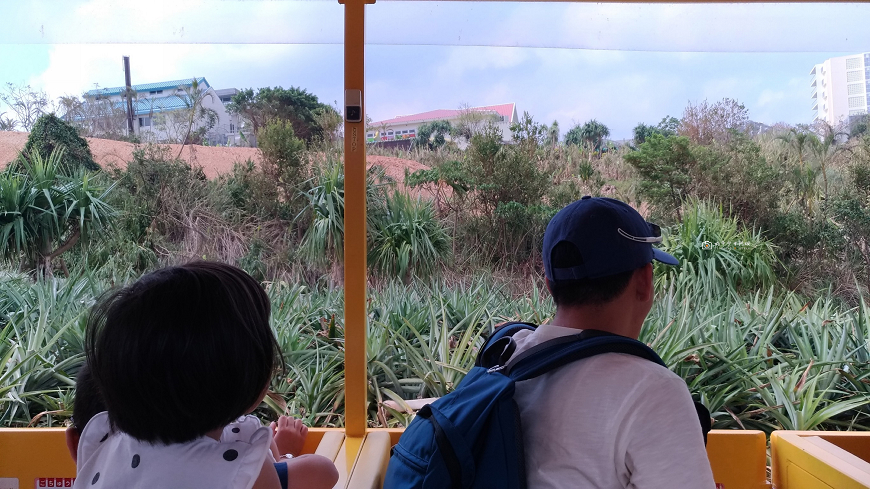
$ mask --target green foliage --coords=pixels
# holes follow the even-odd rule
[[[252,160],[249,159],[242,163],[238,162],[234,164],[232,173],[219,177],[218,186],[224,185],[233,206],[247,215],[260,217],[265,219],[277,217],[288,220],[293,219],[292,210],[288,204],[282,201],[275,179],[268,175],[256,166]]]
[[[676,135],[680,125],[680,121],[674,117],[666,116],[661,120],[659,124],[655,126],[639,123],[633,130],[633,140],[635,145],[643,144],[648,138],[654,134],[658,134],[662,136],[667,137]]]
[[[61,147],[65,148],[66,156],[61,164],[64,165],[64,171],[73,172],[80,168],[89,171],[100,171],[99,167],[94,160],[86,140],[79,136],[76,129],[53,114],[47,114],[39,117],[34,124],[23,150],[24,155],[32,155],[35,151],[44,159],[48,159],[54,150]]]
[[[296,137],[292,124],[288,121],[277,119],[271,121],[261,128],[257,136],[258,144],[263,157],[263,170],[266,175],[274,179],[278,186],[284,190],[284,200],[292,200],[297,196],[299,186],[305,176],[305,162],[303,155],[305,148],[304,141]]]
[[[387,277],[399,277],[409,284],[412,274],[424,278],[438,269],[449,251],[449,243],[447,234],[435,215],[431,202],[415,199],[403,193],[396,191],[388,197],[382,213],[373,217],[374,228],[369,230],[371,244],[369,254],[369,263],[372,268]]]
[[[679,219],[679,209],[688,192],[691,181],[691,171],[697,163],[688,138],[681,136],[665,137],[655,133],[635,151],[625,155],[625,160],[637,170],[641,178],[638,193],[649,201],[662,216],[670,216],[676,213]]]
[[[473,181],[481,204],[492,213],[500,203],[517,202],[526,205],[539,203],[549,183],[549,177],[539,169],[534,158],[534,148],[530,152],[528,140],[524,145],[510,146],[502,144],[501,130],[494,124],[490,124],[472,138],[467,152],[469,180]],[[531,139],[537,139],[537,135]]]
[[[783,170],[779,165],[773,164],[762,154],[760,145],[742,134],[735,134],[728,143],[709,146],[696,146],[692,148],[698,164],[691,170],[692,194],[698,198],[723,204],[730,215],[739,217],[743,222],[755,225],[760,225],[769,220],[777,211],[782,194],[786,191]]]
[[[641,340],[651,345],[673,371],[686,380],[694,397],[710,409],[716,429],[863,429],[868,426],[867,407],[870,390],[864,381],[870,373],[870,356],[866,348],[868,308],[863,301],[849,308],[827,294],[813,300],[772,289],[742,293],[721,283],[726,279],[713,274],[700,279],[689,267],[656,280],[657,298],[641,332]],[[505,287],[483,280],[454,283],[387,283],[370,291],[368,332],[369,422],[377,427],[406,425],[411,416],[399,416],[384,405],[385,400],[399,401],[451,393],[474,363],[478,349],[495,324],[507,320],[547,321],[553,315],[553,303],[533,284],[519,297],[509,294]],[[72,384],[81,362],[85,317],[95,297],[109,285],[90,275],[36,282],[16,279],[0,281],[0,319],[0,394],[0,426],[25,426],[34,418],[38,426],[58,426],[70,416]],[[273,306],[271,321],[289,370],[274,377],[267,400],[257,413],[269,419],[285,413],[299,417],[312,426],[343,426],[344,407],[342,294],[337,289],[314,290],[292,283],[276,281],[266,287]]]
[[[591,151],[601,152],[603,148],[605,139],[611,134],[608,127],[593,118],[582,125],[577,125],[568,131],[566,135],[566,144],[571,144],[586,148]]]
[[[443,147],[447,141],[447,137],[451,135],[452,131],[452,127],[449,121],[443,120],[437,120],[422,125],[418,128],[414,142],[415,146],[421,148],[425,148],[431,151]]]
[[[307,192],[311,217],[311,222],[299,246],[299,253],[306,262],[319,265],[340,262],[343,258],[344,208],[344,176],[341,164],[332,162],[316,171],[315,180],[315,186]]]
[[[296,136],[308,142],[323,138],[326,127],[321,123],[325,121],[324,114],[333,109],[329,106],[318,101],[317,97],[304,89],[296,87],[285,88],[279,87],[265,87],[255,91],[251,88],[245,89],[234,95],[227,109],[230,113],[238,114],[251,123],[254,136],[271,121],[276,119],[286,121],[292,124]]]
[[[0,174],[0,255],[5,261],[16,262],[23,257],[22,265],[39,274],[52,274],[52,259],[60,256],[77,244],[83,238],[88,238],[109,226],[116,213],[115,209],[105,201],[113,186],[105,186],[98,183],[97,176],[81,169],[71,173],[70,164],[64,165],[65,153],[64,146],[52,151],[49,157],[44,159],[38,151],[31,153],[28,158],[21,157],[16,164],[10,165]]]
[[[765,290],[778,284],[775,272],[776,259],[775,246],[763,237],[761,232],[744,229],[735,217],[728,217],[722,207],[705,202],[692,200],[688,203],[681,222],[666,235],[661,247],[680,260],[680,268],[659,265],[661,272],[667,275],[677,274],[681,268],[695,274],[698,282],[717,285],[721,290],[708,290],[711,294],[725,293],[729,290],[742,291]]]

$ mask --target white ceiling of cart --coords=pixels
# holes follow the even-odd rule
[[[734,97],[746,105],[753,120],[770,124],[781,121],[793,124],[812,121],[809,72],[813,65],[834,56],[870,51],[870,4],[675,5],[382,1],[367,8],[367,113],[375,120],[438,109],[516,103],[519,112],[528,111],[541,123],[559,122],[563,133],[574,124],[595,118],[609,125],[613,139],[629,138],[637,122],[656,123],[665,115],[680,116],[687,102]],[[134,84],[203,76],[217,89],[301,85],[327,103],[342,99],[343,6],[331,1],[90,0],[86,1],[31,0],[24,2],[0,1],[0,82],[28,83],[54,97],[100,87],[123,85],[120,55],[131,55]]]
[[[368,9],[367,37],[370,44],[504,46],[686,52],[793,52],[862,51],[870,48],[870,29],[866,29],[869,10],[867,4],[678,4],[511,3],[493,2],[419,2],[383,1]],[[2,2],[0,17],[6,20],[0,34],[1,43],[239,43],[252,44],[275,43],[342,43],[343,7],[332,1],[149,0],[145,1],[97,0],[81,1],[32,0],[25,2]]]

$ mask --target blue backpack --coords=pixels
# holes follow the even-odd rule
[[[475,365],[453,392],[422,408],[394,447],[383,485],[383,489],[441,489],[517,489],[526,487],[525,463],[519,410],[514,400],[515,382],[531,379],[572,362],[602,353],[614,352],[632,354],[665,366],[656,353],[638,340],[587,329],[580,334],[556,338],[526,350],[512,359],[516,345],[511,335],[522,330],[534,330],[536,326],[526,323],[506,323],[492,334],[481,349]],[[510,366],[504,366],[511,359]]]

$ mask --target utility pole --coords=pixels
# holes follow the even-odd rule
[[[130,56],[123,56],[123,61],[125,76],[125,88],[126,105],[128,132],[128,136],[133,136],[134,132],[133,120],[132,91],[130,65]]]

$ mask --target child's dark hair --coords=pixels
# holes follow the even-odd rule
[[[196,262],[151,272],[131,285],[102,298],[90,314],[86,344],[87,360],[107,408],[112,425],[138,439],[151,442],[180,443],[192,440],[228,424],[251,409],[269,384],[281,354],[269,324],[270,304],[265,291],[253,278],[239,268],[215,262]]]
[[[105,405],[95,382],[90,373],[87,363],[84,363],[79,370],[76,379],[72,416],[73,427],[81,434],[87,424],[93,417],[101,412],[106,411]]]

